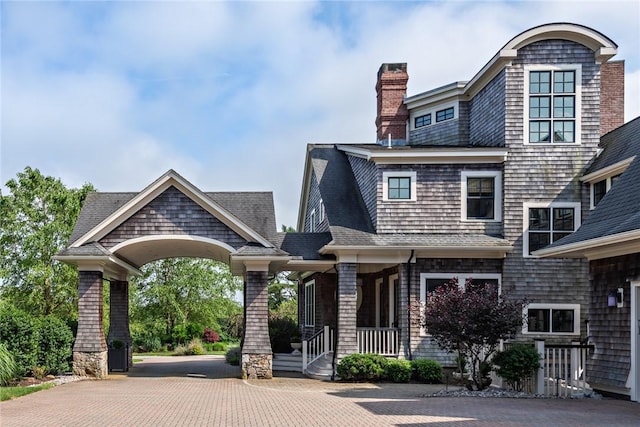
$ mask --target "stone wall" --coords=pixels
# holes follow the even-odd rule
[[[108,372],[107,355],[107,351],[95,352],[81,352],[73,351],[73,375],[86,376],[101,379],[107,378]]]
[[[242,379],[272,379],[272,354],[242,354]]]

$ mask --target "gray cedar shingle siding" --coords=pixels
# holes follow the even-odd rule
[[[505,71],[503,70],[488,84],[469,102],[470,107],[469,135],[470,145],[479,146],[504,147],[505,141]]]
[[[500,171],[503,165],[490,164],[484,165],[468,165],[452,164],[450,165],[380,165],[378,175],[378,198],[377,229],[378,233],[479,233],[497,236],[502,235],[502,222],[472,221],[461,221],[461,172],[465,170]],[[383,201],[383,175],[385,171],[389,172],[410,171],[417,171],[417,198],[416,202],[408,201]]]
[[[629,323],[631,307],[631,295],[630,284],[626,279],[640,277],[640,253],[592,261],[590,265],[591,282],[592,288],[590,322],[590,329],[591,341],[596,344],[594,353],[588,361],[587,370],[590,384],[620,388],[625,388],[630,368],[631,346],[629,330]],[[614,291],[619,287],[624,287],[624,304],[622,308],[608,307],[607,300],[609,292]]]
[[[466,129],[464,129],[469,122],[466,120],[461,120],[460,117],[435,124],[435,114],[432,118],[434,124],[410,131],[409,140],[409,145],[416,146],[420,145],[429,146],[467,146],[469,141],[463,138],[466,133]],[[457,104],[454,108],[459,108]],[[458,114],[461,113],[459,109]]]
[[[165,191],[99,241],[105,248],[110,248],[128,239],[144,236],[164,234],[192,235],[205,237],[220,240],[237,249],[248,243],[243,238],[186,196],[181,192],[172,186]]]
[[[506,94],[505,145],[510,151],[504,167],[504,208],[506,213],[504,223],[505,238],[514,243],[514,251],[506,256],[504,263],[503,285],[516,287],[515,297],[526,297],[532,302],[557,303],[581,303],[581,331],[585,333],[584,320],[589,317],[587,296],[589,292],[587,271],[588,265],[586,260],[522,258],[523,238],[523,202],[582,202],[582,217],[587,213],[588,205],[587,189],[579,183],[578,178],[596,152],[599,138],[598,126],[599,116],[599,67],[596,63],[593,52],[584,46],[561,40],[549,40],[534,43],[519,50],[518,56],[506,70]],[[523,116],[525,112],[524,99],[524,64],[571,64],[582,63],[582,140],[580,145],[523,145],[525,133]]]
[[[372,222],[374,228],[377,228],[377,167],[373,162],[354,156],[347,156],[349,162],[353,171],[354,176]]]

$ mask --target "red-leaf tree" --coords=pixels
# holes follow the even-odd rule
[[[426,304],[422,309],[421,323],[442,350],[457,352],[459,364],[464,359],[470,361],[471,379],[466,383],[467,388],[481,390],[489,386],[491,382],[489,375],[492,367],[490,359],[497,349],[500,340],[512,338],[522,326],[524,301],[509,300],[503,295],[499,297],[496,285],[475,283],[470,279],[466,280],[464,288],[458,285],[458,279],[454,278],[448,283],[444,284],[428,295]]]

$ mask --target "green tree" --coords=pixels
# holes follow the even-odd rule
[[[491,369],[490,359],[495,352],[501,339],[512,338],[521,327],[523,322],[522,313],[523,301],[509,300],[504,295],[500,298],[494,285],[474,283],[470,278],[466,282],[463,290],[454,279],[428,295],[428,300],[423,310],[422,323],[439,347],[445,350],[458,353],[458,360],[465,358],[470,362],[471,374],[471,382],[466,384],[467,388],[482,390],[492,383],[489,377]]]
[[[73,317],[77,311],[77,272],[75,268],[53,260],[52,256],[65,247],[87,193],[94,190],[92,185],[86,184],[79,189],[69,189],[57,178],[42,175],[39,170],[26,167],[24,171],[17,174],[17,178],[7,181],[8,194],[4,195],[0,194],[0,284],[0,294],[3,299],[10,301],[16,306],[34,315],[45,315],[54,314],[64,317]]]
[[[226,320],[241,311],[241,306],[234,298],[236,292],[242,289],[242,282],[240,278],[232,276],[227,265],[207,259],[189,258],[170,258],[149,263],[142,268],[144,276],[131,280],[130,297],[132,332],[144,333],[163,337],[166,342],[174,333],[194,328],[188,325],[200,325],[203,329],[207,326],[216,331],[224,332]]]

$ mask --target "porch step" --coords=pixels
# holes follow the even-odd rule
[[[274,353],[272,361],[272,369],[275,371],[302,372],[302,354],[295,355],[286,353]]]
[[[315,379],[327,381],[331,379],[333,372],[332,366],[333,358],[333,353],[329,353],[315,361],[307,366],[306,376]]]

